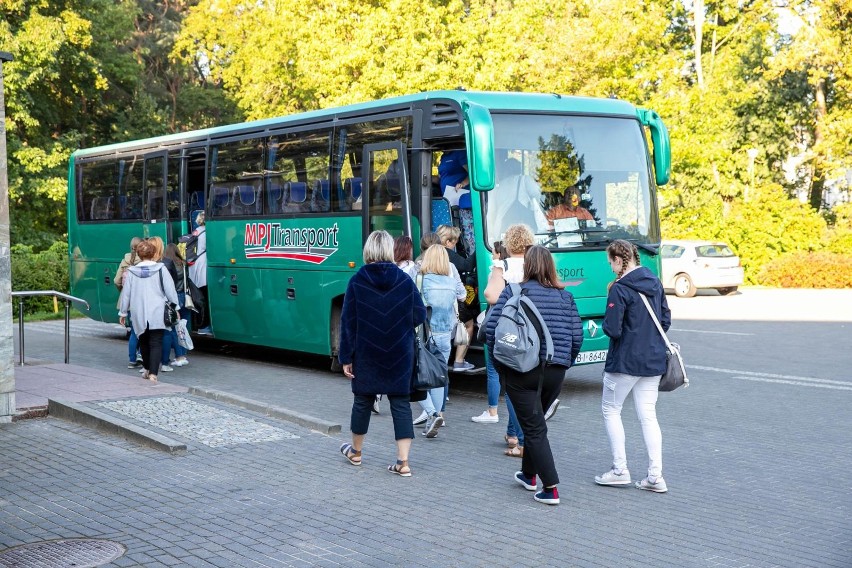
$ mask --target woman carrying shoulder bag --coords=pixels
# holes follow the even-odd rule
[[[457,318],[455,309],[457,301],[466,298],[466,291],[461,281],[451,276],[449,256],[442,245],[436,244],[429,247],[422,256],[421,273],[418,279],[422,278],[421,290],[425,305],[430,306],[429,326],[439,354],[445,365],[449,362],[452,340],[452,333],[455,329]],[[442,408],[447,395],[448,386],[430,389],[426,398],[420,403],[427,416],[423,434],[429,439],[437,436],[439,427],[443,425],[444,421]]]
[[[368,236],[363,251],[364,264],[350,280],[345,294],[342,308],[338,358],[345,376],[350,379],[354,399],[351,415],[352,442],[343,444],[339,450],[350,464],[360,467],[362,460],[362,447],[368,428],[376,395],[386,394],[390,404],[397,449],[397,460],[387,468],[389,472],[405,477],[412,476],[408,461],[411,441],[414,437],[410,400],[414,362],[414,329],[425,321],[426,311],[415,283],[394,264],[393,239],[386,231],[375,231]]]
[[[119,324],[124,325],[128,312],[133,312],[132,325],[138,337],[143,361],[143,378],[156,382],[161,360],[163,333],[168,329],[164,322],[164,314],[167,301],[176,306],[178,299],[173,280],[162,264],[153,260],[156,253],[155,244],[148,239],[137,245],[136,252],[140,260],[139,264],[127,268],[121,295],[119,309]]]
[[[621,418],[622,406],[629,393],[633,392],[634,403],[642,428],[644,442],[648,452],[649,462],[647,477],[634,484],[639,489],[662,493],[668,490],[662,475],[662,437],[656,414],[659,381],[666,368],[666,344],[639,295],[644,293],[665,331],[670,327],[671,317],[661,282],[650,270],[640,265],[638,250],[631,242],[617,239],[607,247],[608,261],[617,278],[610,288],[602,330],[611,339],[603,374],[602,410],[612,453],[612,469],[595,478],[596,484],[610,486],[631,485],[631,477],[627,465],[624,428]]]
[[[524,274],[521,290],[537,308],[553,340],[553,358],[551,364],[522,373],[494,361],[498,371],[505,380],[506,393],[513,405],[525,437],[525,448],[520,471],[515,473],[514,480],[529,491],[537,491],[537,476],[541,476],[542,490],[534,495],[535,500],[550,505],[560,504],[557,486],[559,480],[547,434],[548,430],[543,411],[558,397],[564,380],[565,373],[579,353],[583,339],[582,325],[573,297],[557,279],[555,267],[551,253],[543,246],[533,246],[526,253],[524,259]],[[508,286],[501,294],[487,323],[486,337],[489,350],[493,353],[497,324],[506,303],[513,293]],[[538,358],[544,360],[546,348],[543,340]]]

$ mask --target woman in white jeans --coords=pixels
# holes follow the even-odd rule
[[[666,350],[665,343],[639,295],[644,293],[665,331],[670,327],[670,313],[661,282],[650,270],[639,265],[638,248],[625,240],[616,240],[607,247],[608,260],[617,277],[609,292],[603,326],[603,330],[610,339],[603,377],[602,409],[612,453],[612,469],[595,478],[596,484],[610,486],[626,486],[632,484],[626,457],[624,428],[621,418],[622,406],[628,394],[632,392],[649,458],[647,477],[635,483],[636,488],[660,493],[667,492],[667,487],[662,472],[662,437],[656,414],[659,381],[666,368]]]

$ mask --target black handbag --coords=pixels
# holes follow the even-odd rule
[[[161,269],[158,273],[160,280],[161,289],[163,292],[165,298],[164,315],[164,323],[166,327],[170,328],[177,324],[179,319],[179,315],[175,305],[170,302],[166,296],[163,283],[162,271]]]
[[[424,323],[420,331],[415,333],[415,358],[416,364],[414,376],[414,389],[423,391],[447,386],[449,381],[447,362],[442,360],[441,356],[434,352],[438,350],[430,332],[428,338],[424,337],[427,324]]]
[[[666,356],[667,361],[666,370],[661,378],[658,390],[661,392],[670,392],[682,386],[689,387],[689,380],[686,374],[685,367],[680,351],[680,345],[670,342],[657,317],[644,294],[638,293],[646,307],[651,317],[665,342],[667,351]]]

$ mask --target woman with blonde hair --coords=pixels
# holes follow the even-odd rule
[[[449,360],[452,334],[456,323],[455,307],[456,301],[462,299],[467,295],[462,283],[451,275],[451,266],[445,246],[436,244],[429,247],[424,253],[418,281],[423,282],[420,286],[424,302],[431,310],[429,317],[429,327],[434,344],[430,345],[434,352],[439,355],[445,363]],[[429,439],[437,436],[438,428],[443,425],[444,418],[442,412],[447,393],[448,387],[440,387],[429,390],[425,400],[419,402],[427,416],[423,434]]]
[[[375,396],[385,394],[390,403],[397,449],[397,460],[387,468],[390,473],[410,478],[409,454],[411,442],[414,436],[410,403],[414,357],[414,328],[425,321],[426,311],[415,283],[394,263],[393,238],[385,231],[374,231],[367,239],[363,252],[364,264],[350,280],[345,295],[342,309],[338,357],[346,377],[350,379],[354,398],[350,424],[352,442],[341,445],[340,451],[348,462],[355,466],[361,465],[363,443],[368,430]]]
[[[456,227],[441,224],[436,231],[443,245],[447,250],[450,262],[454,265],[461,276],[462,281],[466,289],[465,299],[458,302],[459,314],[459,321],[463,322],[471,339],[473,335],[473,323],[479,312],[475,272],[476,262],[474,253],[468,257],[463,257],[455,250],[462,231]],[[468,349],[468,345],[459,345],[456,349],[453,367],[453,371],[464,372],[472,370],[476,367],[464,359]]]

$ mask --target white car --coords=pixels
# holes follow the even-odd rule
[[[722,295],[734,294],[743,282],[744,274],[739,258],[726,244],[719,242],[683,240],[663,240],[660,249],[662,269],[661,278],[664,288],[673,290],[678,297],[694,297],[698,289],[715,289]]]

